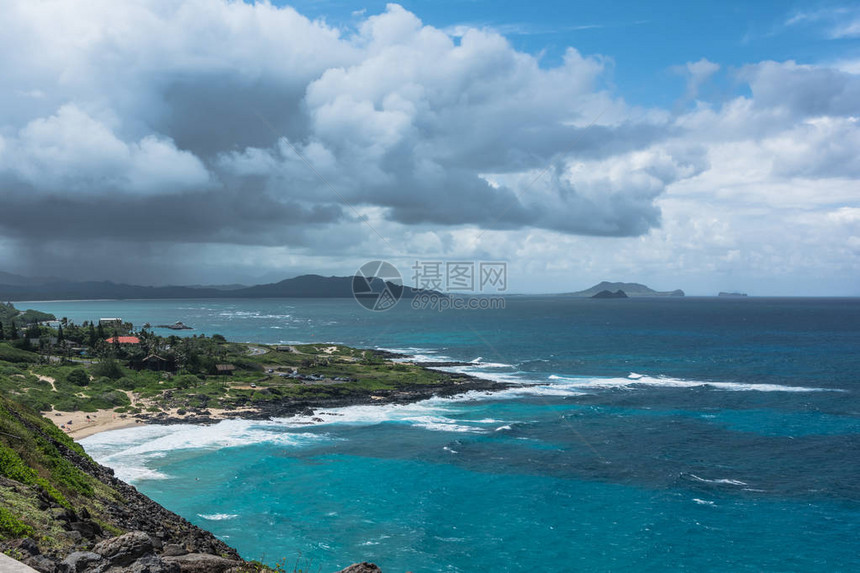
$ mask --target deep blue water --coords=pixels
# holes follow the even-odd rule
[[[422,359],[451,358],[475,363],[465,371],[523,384],[515,390],[400,406],[362,406],[316,414],[325,422],[306,426],[308,420],[232,421],[209,427],[182,426],[133,428],[84,439],[87,450],[162,504],[222,537],[248,558],[297,560],[315,570],[332,571],[358,560],[376,561],[386,573],[406,571],[645,571],[860,571],[860,384],[860,299],[665,299],[589,300],[512,296],[503,311],[412,311],[405,303],[386,313],[370,313],[350,300],[154,301],[32,303],[27,305],[78,321],[106,316],[156,324],[181,320],[203,332],[256,342],[329,342],[406,350]]]

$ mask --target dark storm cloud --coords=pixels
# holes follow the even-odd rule
[[[734,126],[731,111],[713,112],[705,107],[688,117],[673,118],[659,110],[633,110],[605,88],[607,61],[569,49],[559,65],[547,68],[533,55],[518,52],[497,32],[471,29],[456,38],[426,25],[397,4],[363,21],[357,30],[342,31],[306,19],[290,8],[213,0],[119,3],[100,0],[92,3],[21,3],[28,9],[10,10],[0,36],[0,75],[8,89],[0,91],[0,238],[13,238],[21,256],[55,265],[58,240],[67,254],[106,241],[93,268],[126,268],[123,251],[156,266],[147,245],[159,245],[159,253],[187,244],[290,246],[321,250],[356,246],[360,218],[387,227],[393,241],[415,228],[539,229],[568,235],[641,236],[661,225],[660,200],[669,185],[694,178],[710,167],[705,141],[719,134],[738,141],[755,127],[763,137],[785,129],[785,123],[824,114],[840,115],[842,124],[815,124],[810,142],[832,136],[826,150],[800,159],[783,150],[771,168],[777,176],[849,174],[860,88],[855,75],[770,61],[743,69],[741,75],[751,86],[754,100]],[[704,81],[716,67],[712,64],[696,81]]]
[[[180,195],[128,196],[118,193],[79,197],[35,193],[25,188],[15,190],[5,189],[3,207],[0,211],[0,227],[5,235],[20,240],[42,241],[46,239],[69,241],[101,239],[134,243],[145,242],[214,242],[263,245],[304,244],[302,228],[333,224],[344,216],[340,205],[303,205],[297,202],[275,200],[249,185],[244,187],[219,189],[199,192],[186,192]]]
[[[302,243],[302,229],[336,222],[342,214],[341,197],[358,206],[380,207],[390,220],[404,224],[475,225],[496,228],[540,227],[569,233],[635,235],[658,223],[658,210],[634,190],[611,188],[612,200],[580,196],[579,189],[560,173],[546,180],[556,185],[535,196],[522,182],[553,163],[563,166],[567,158],[590,161],[638,150],[666,135],[656,124],[616,121],[624,106],[597,89],[604,64],[571,50],[560,67],[544,70],[533,57],[515,51],[500,35],[472,30],[456,43],[445,33],[425,26],[398,5],[364,23],[356,37],[346,38],[291,11],[264,6],[226,5],[211,0],[209,20],[199,23],[191,3],[169,11],[155,4],[138,7],[157,22],[137,34],[75,47],[49,34],[56,22],[45,14],[20,23],[51,45],[65,46],[69,52],[48,51],[60,61],[33,61],[59,106],[46,116],[40,103],[27,123],[6,123],[0,169],[8,190],[0,223],[8,235],[26,241],[32,219],[47,221],[66,240],[99,236],[140,242],[155,234],[161,241],[259,244]],[[136,16],[113,10],[67,15],[93,25]],[[75,71],[67,87],[52,75],[58,67]],[[487,183],[494,174],[519,174],[508,182]],[[333,182],[331,187],[321,182],[314,169]]]

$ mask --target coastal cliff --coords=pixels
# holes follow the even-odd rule
[[[235,549],[140,493],[132,486],[116,478],[112,470],[93,461],[78,444],[37,413],[7,397],[0,397],[0,552],[41,573],[241,573],[275,571],[260,563],[244,561]],[[359,563],[342,570],[351,573],[382,573],[374,564]],[[4,563],[0,561],[0,570],[6,570]]]
[[[114,477],[112,470],[94,462],[77,443],[37,413],[6,397],[0,397],[0,538],[1,551],[41,572],[100,571],[115,567],[112,571],[240,571],[246,564],[235,550],[215,537],[141,494],[133,487]]]

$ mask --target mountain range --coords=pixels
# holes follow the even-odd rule
[[[353,298],[353,277],[325,277],[317,275],[304,275],[274,283],[251,286],[231,285],[229,289],[222,286],[161,286],[157,287],[132,285],[105,281],[89,281],[79,282],[53,278],[31,278],[0,272],[0,300],[7,301],[36,300],[137,299],[162,299],[237,298]],[[418,291],[410,287],[395,285],[389,282],[388,286],[396,292],[402,287],[402,298],[413,298]],[[374,278],[371,283],[375,290],[382,288],[382,279]]]
[[[238,285],[198,286],[144,286],[104,281],[74,281],[50,277],[31,278],[0,271],[0,301],[46,300],[149,299],[253,298],[353,298],[353,277],[322,276],[313,274],[304,275],[272,283],[250,286]],[[612,282],[604,281],[585,290],[563,294],[558,296],[591,297],[603,291],[615,292],[620,290],[630,297],[651,297],[684,296],[684,292],[679,290],[660,292],[638,283]],[[410,287],[387,283],[395,293],[402,287],[402,298],[414,298],[420,291]],[[374,291],[380,290],[383,284],[382,279],[374,278],[371,285]],[[443,294],[431,290],[431,294]]]

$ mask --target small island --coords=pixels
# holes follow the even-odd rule
[[[616,295],[618,291],[622,291],[625,297],[681,297],[685,296],[684,290],[678,289],[671,291],[657,291],[642,284],[637,283],[615,282],[603,281],[587,289],[580,291],[565,293],[560,296],[602,298],[623,298]],[[613,297],[604,296],[596,297],[594,296],[607,290]]]
[[[598,299],[624,299],[629,298],[627,294],[622,290],[618,290],[614,292],[607,290],[603,290],[591,296],[591,298]]]
[[[156,328],[162,328],[174,330],[193,330],[193,328],[184,324],[183,322],[178,321],[173,324],[167,325],[157,325]]]
[[[718,293],[719,298],[720,297],[745,297],[749,296],[745,293],[737,292],[722,292],[722,291]]]

